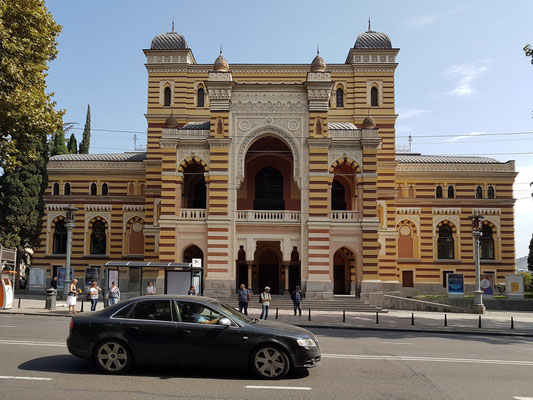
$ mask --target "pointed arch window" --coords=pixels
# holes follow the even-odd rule
[[[344,93],[342,88],[338,88],[336,92],[336,106],[340,108],[340,107],[344,107],[343,101],[344,99]]]
[[[486,259],[493,260],[495,259],[494,244],[493,231],[492,227],[488,224],[483,224],[482,229],[482,235],[480,239],[481,255],[480,254],[481,259]]]
[[[322,134],[322,124],[320,120],[321,119],[317,120],[316,125],[316,135],[321,136]]]
[[[487,192],[487,198],[490,199],[494,199],[495,197],[495,193],[494,188],[493,186],[489,186]]]
[[[54,228],[53,241],[53,248],[52,250],[53,254],[66,254],[67,231],[64,220],[62,218],[55,222]]]
[[[108,185],[107,183],[103,183],[102,186],[102,194],[103,196],[107,196],[109,193]]]
[[[435,196],[437,198],[443,198],[443,194],[442,185],[441,187],[440,185],[436,187]]]
[[[97,187],[96,183],[92,183],[90,187],[90,195],[92,196],[96,196],[97,194]]]
[[[375,86],[374,85],[371,89],[370,94],[371,106],[376,107],[379,105],[378,102],[378,88]]]
[[[344,185],[336,179],[334,179],[332,184],[331,203],[331,210],[347,210],[347,205],[345,197],[346,195],[346,191]]]
[[[107,245],[106,225],[104,221],[100,219],[98,219],[93,222],[91,231],[90,242],[90,254],[101,255],[106,255]]]
[[[71,194],[71,188],[70,183],[65,183],[64,188],[64,195],[68,195],[67,196]]]
[[[172,91],[170,87],[165,87],[164,92],[164,106],[169,106],[171,105],[171,101]]]
[[[483,197],[483,190],[481,186],[477,186],[476,188],[475,197],[477,199],[482,199]]]
[[[217,123],[217,135],[222,136],[223,134],[223,124],[222,120],[219,119]]]
[[[438,232],[437,247],[438,259],[454,259],[454,240],[452,227],[448,224],[444,224],[439,227]]]
[[[205,92],[203,88],[199,88],[197,91],[197,107],[204,107],[204,100]]]
[[[58,183],[54,183],[53,188],[53,195],[59,195],[59,185]]]
[[[454,188],[451,184],[449,187],[448,185],[448,198],[453,198],[455,197]]]

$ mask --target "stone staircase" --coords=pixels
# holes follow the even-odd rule
[[[342,312],[343,309],[347,312],[387,312],[380,307],[368,304],[358,298],[351,296],[339,296],[335,295],[333,299],[329,300],[308,299],[304,299],[302,303],[302,310],[306,312],[309,308],[313,311],[329,311]],[[271,312],[277,307],[281,310],[293,310],[293,304],[289,295],[272,295]],[[259,294],[253,294],[249,306],[253,308],[259,308],[262,306],[259,302]],[[219,298],[219,300],[229,304],[236,303],[236,298]]]

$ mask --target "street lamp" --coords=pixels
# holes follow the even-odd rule
[[[482,235],[482,223],[484,216],[476,214],[469,217],[472,221],[472,235],[474,239],[474,250],[475,272],[475,285],[474,298],[473,309],[475,313],[482,314],[485,312],[485,307],[483,304],[483,292],[480,286],[480,256],[479,252],[480,244],[480,239]]]
[[[66,265],[66,271],[64,285],[64,296],[68,295],[70,283],[71,283],[71,269],[70,265],[71,261],[72,243],[72,232],[74,225],[75,216],[74,212],[79,210],[70,204],[62,209],[66,212],[65,222],[66,220],[65,226],[67,230],[67,242]]]

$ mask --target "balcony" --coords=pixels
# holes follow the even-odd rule
[[[187,209],[183,208],[181,209],[180,210],[180,219],[185,220],[196,220],[201,221],[206,220],[207,212],[206,214],[206,209]]]
[[[359,220],[359,212],[357,211],[342,211],[338,210],[340,211],[331,211],[330,216],[330,221],[333,222],[355,222]]]
[[[300,211],[280,210],[238,210],[237,215],[236,222],[252,222],[275,223],[300,223],[301,219],[301,215]]]

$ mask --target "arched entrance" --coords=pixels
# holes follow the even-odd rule
[[[255,179],[255,191],[254,210],[285,210],[285,204],[283,196],[283,177],[280,171],[274,167],[268,166],[257,172]]]
[[[259,291],[261,292],[265,286],[269,286],[271,289],[271,293],[275,294],[279,294],[280,264],[280,259],[278,255],[272,249],[267,249],[259,254],[257,262],[259,275],[258,277],[259,285]]]
[[[352,274],[355,274],[354,256],[352,252],[344,247],[337,251],[334,255],[333,272],[334,294],[350,294],[351,290]]]
[[[204,166],[195,162],[186,167],[183,172],[184,180],[182,198],[182,208],[205,209],[206,207],[206,199],[207,197],[206,184],[204,176]]]

